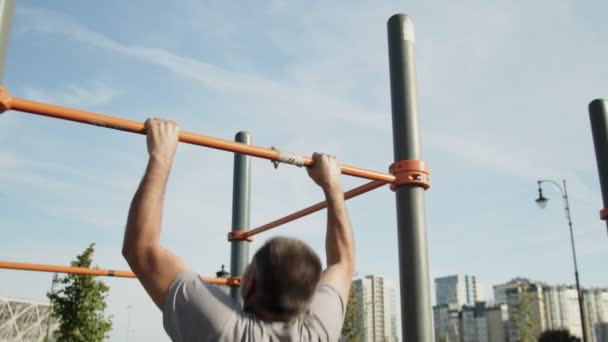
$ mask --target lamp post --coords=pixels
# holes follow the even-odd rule
[[[541,209],[545,208],[549,199],[543,196],[541,184],[544,183],[549,183],[555,185],[561,192],[564,203],[564,208],[569,227],[574,265],[576,285],[577,290],[583,338],[583,342],[588,342],[585,320],[583,300],[582,293],[580,288],[576,254],[574,240],[568,195],[567,192],[566,181],[564,178],[563,183],[563,189],[558,182],[550,180],[538,180],[538,188],[539,196],[536,200],[536,202]]]
[[[222,263],[221,268],[221,270],[215,273],[218,278],[228,278],[230,275],[230,273],[226,271],[224,266]],[[228,286],[218,285],[218,288],[222,289],[223,292],[229,295],[230,295],[230,287]]]

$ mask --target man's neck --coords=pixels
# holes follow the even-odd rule
[[[296,321],[299,316],[300,315],[286,319],[282,316],[271,312],[262,308],[250,308],[249,310],[245,310],[253,314],[260,319],[265,321],[276,322],[281,322],[289,324],[294,322],[295,321]]]

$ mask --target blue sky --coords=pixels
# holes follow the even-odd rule
[[[335,154],[345,163],[386,171],[392,159],[392,144],[385,21],[394,13],[409,13],[415,22],[417,74],[423,157],[430,165],[432,184],[426,199],[431,278],[460,272],[477,275],[487,288],[520,275],[553,283],[573,283],[569,234],[557,188],[544,188],[550,204],[541,212],[534,203],[538,177],[568,181],[582,286],[608,286],[605,270],[608,242],[605,224],[597,219],[601,201],[586,105],[594,98],[607,96],[608,85],[606,1],[512,1],[311,2],[296,4],[278,0],[252,4],[195,1],[167,2],[138,0],[125,2],[18,1],[3,80],[13,95],[144,121],[149,115],[173,118],[186,130],[231,139],[238,130],[251,131],[256,145],[278,147],[303,154],[321,151]],[[102,268],[127,269],[120,252],[128,206],[144,169],[146,158],[145,140],[141,136],[11,112],[0,115],[0,259],[65,265],[91,242],[96,242],[95,262]],[[181,144],[178,150],[166,197],[162,241],[201,274],[210,275],[229,262],[229,246],[224,239],[230,226],[232,155]],[[348,202],[356,237],[359,274],[377,273],[398,280],[394,196],[387,187]],[[320,200],[322,195],[301,169],[284,166],[275,171],[268,161],[253,161],[252,225],[259,225]],[[115,317],[111,341],[125,341],[128,304],[136,340],[169,341],[162,329],[161,316],[136,281],[121,279],[104,279],[111,288],[108,312]],[[44,300],[53,275],[0,269],[0,296]],[[306,239],[323,255],[324,214],[317,214],[260,237],[251,245],[254,251],[265,238],[281,233]],[[363,182],[344,177],[346,188]]]

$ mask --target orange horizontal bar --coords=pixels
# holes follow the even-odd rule
[[[0,86],[0,112],[12,110],[66,120],[139,134],[145,134],[144,123],[129,120],[95,113],[13,97],[11,97],[7,90]],[[274,161],[278,158],[279,154],[276,150],[244,144],[180,130],[179,141],[190,144],[263,158]],[[352,166],[342,165],[342,174],[391,183],[396,179],[392,174],[364,169]],[[304,159],[304,166],[311,166],[313,162],[309,156]]]
[[[137,278],[132,272],[128,271],[112,270],[89,268],[52,265],[40,264],[24,263],[4,261],[0,261],[0,269],[8,269],[34,271],[61,273],[96,276],[106,276],[130,278]],[[211,284],[237,286],[241,279],[237,277],[227,278],[223,278],[201,277],[203,281]]]
[[[243,233],[243,237],[250,237],[271,229],[282,225],[300,218],[321,210],[327,207],[327,202],[323,201],[311,206],[293,213],[261,226],[247,231]],[[377,181],[373,181],[348,191],[344,195],[345,200],[355,197],[380,187],[386,184],[386,182]]]

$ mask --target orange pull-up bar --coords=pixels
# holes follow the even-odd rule
[[[13,262],[5,261],[0,261],[0,269],[9,269],[20,270],[37,271],[57,273],[63,273],[94,276],[106,276],[130,278],[137,278],[132,272],[128,271],[112,270],[89,268],[39,264]],[[203,281],[211,284],[233,286],[240,286],[240,277],[219,278],[205,277],[200,277]]]
[[[145,134],[145,128],[143,123],[129,120],[80,110],[23,99],[10,96],[7,90],[0,86],[0,113],[8,110],[12,110],[66,120],[140,134]],[[263,158],[273,161],[285,161],[280,152],[272,149],[249,145],[193,133],[181,131],[179,135],[179,141],[186,143]],[[395,176],[389,173],[374,171],[346,165],[342,165],[342,174],[363,178],[391,183],[395,180]],[[299,159],[303,166],[310,166],[314,163],[311,158],[287,154],[287,160],[290,156]]]

